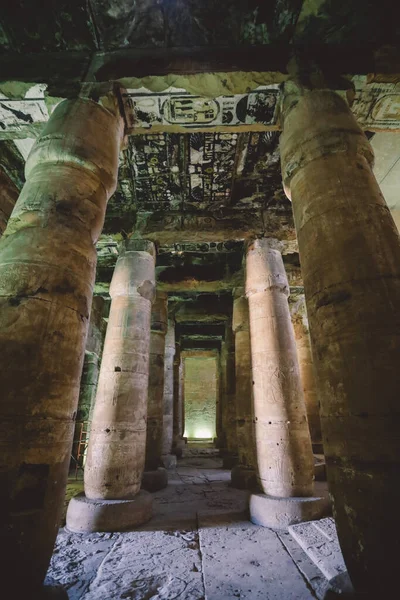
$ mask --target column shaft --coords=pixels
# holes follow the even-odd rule
[[[236,483],[242,487],[247,487],[255,484],[255,474],[256,456],[252,380],[250,335],[248,301],[244,294],[243,288],[238,288],[235,292],[232,324],[235,337],[235,371],[236,381],[235,396],[236,418],[236,429],[238,449],[238,464],[232,473],[232,483]]]
[[[72,454],[75,460],[71,466],[74,468],[83,466],[84,460],[84,455],[78,456],[78,451],[83,452],[84,448],[80,444],[82,431],[86,431],[82,438],[82,442],[87,443],[94,407],[100,367],[100,363],[106,328],[106,322],[104,317],[107,313],[107,309],[106,302],[102,296],[94,296],[91,309],[88,334],[85,353],[80,386],[78,406],[76,417],[74,439]]]
[[[303,392],[306,406],[307,416],[312,444],[314,453],[323,453],[321,425],[319,410],[319,404],[316,379],[314,370],[314,366],[307,317],[305,313],[304,298],[292,308],[292,321],[294,329]]]
[[[182,453],[184,445],[183,435],[184,431],[183,397],[183,363],[180,348],[180,342],[176,342],[175,347],[173,382],[174,397],[173,408],[173,447],[174,453],[178,456],[182,456]]]
[[[397,585],[397,556],[400,549],[400,487],[397,482],[400,464],[399,405],[400,386],[399,367],[400,343],[400,246],[398,232],[372,172],[372,149],[344,100],[329,90],[305,91],[292,85],[287,88],[283,107],[284,131],[281,140],[282,169],[285,188],[292,201],[299,246],[313,353],[321,404],[321,421],[329,487],[334,503],[334,511],[340,543],[350,576],[357,591],[368,592],[377,597],[388,596]],[[381,551],[390,534],[391,552]]]
[[[237,463],[238,451],[238,443],[236,427],[235,387],[235,342],[232,329],[232,321],[230,318],[226,325],[225,332],[225,339],[222,344],[221,359],[221,385],[222,389],[221,404],[221,416],[223,436],[226,444],[224,452],[224,468],[231,468]]]
[[[155,287],[154,247],[151,242],[129,240],[122,245],[110,287],[111,305],[108,325],[104,347],[85,469],[85,496],[90,499],[126,499],[134,497],[139,492],[144,466],[145,456],[150,334],[150,316]]]
[[[167,293],[157,292],[155,301],[152,308],[151,319],[149,380],[148,397],[147,428],[146,451],[146,470],[155,470],[162,465],[162,445],[163,427],[164,407],[163,403],[164,399],[165,338],[168,324],[168,309],[167,305],[168,299]]]
[[[249,247],[247,255],[247,266],[246,291],[249,302],[254,403],[259,482],[266,495],[281,497],[292,497],[313,496],[313,457],[302,390],[293,329],[287,300],[289,289],[282,258],[279,252],[268,247],[268,240],[257,240]]]
[[[175,351],[175,324],[173,320],[169,318],[168,323],[168,328],[165,340],[165,359],[164,382],[164,406],[163,429],[162,454],[163,452],[165,466],[171,466],[167,457],[171,457],[173,437],[173,411],[174,389],[174,369],[173,367]]]
[[[26,164],[26,181],[0,242],[0,360],[5,367],[0,374],[0,510],[1,518],[0,535],[6,550],[1,563],[5,573],[13,573],[17,564],[23,576],[12,580],[12,593],[5,595],[18,598],[21,589],[31,593],[43,580],[48,567],[61,516],[70,457],[95,274],[96,258],[95,244],[102,229],[107,201],[116,186],[119,153],[124,127],[116,102],[109,110],[90,100],[67,100],[58,105],[32,150]]]

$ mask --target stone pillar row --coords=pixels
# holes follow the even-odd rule
[[[107,98],[107,108],[89,99],[65,100],[57,106],[32,150],[26,164],[26,181],[0,242],[0,361],[8,367],[0,370],[0,536],[6,550],[2,556],[3,594],[11,598],[32,597],[39,592],[49,564],[62,513],[79,392],[96,268],[96,242],[102,229],[108,199],[116,188],[119,153],[124,135],[124,123],[116,97]],[[9,577],[15,570],[17,564],[21,577]]]

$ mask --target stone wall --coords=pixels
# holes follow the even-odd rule
[[[216,437],[216,414],[217,380],[218,373],[216,356],[207,356],[203,357],[200,355],[185,358],[184,366],[185,372],[185,378],[184,382],[185,390],[185,436],[189,439],[199,439],[212,438]]]

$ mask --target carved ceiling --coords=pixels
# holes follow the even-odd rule
[[[393,1],[367,2],[363,0],[164,0],[55,0],[12,0],[0,16],[0,166],[19,189],[23,183],[23,157],[58,102],[83,88],[115,80],[122,82],[135,107],[135,124],[126,149],[121,153],[118,188],[109,203],[103,234],[98,245],[98,285],[106,290],[118,253],[117,242],[127,236],[143,236],[155,241],[158,248],[157,271],[159,286],[183,300],[207,294],[228,294],[242,282],[243,243],[252,236],[268,236],[283,253],[292,287],[302,287],[291,207],[282,190],[279,159],[279,86],[287,77],[287,63],[293,56],[306,58],[323,70],[333,88],[344,94],[350,90],[353,110],[363,128],[374,132],[400,128],[400,28],[393,14]]]

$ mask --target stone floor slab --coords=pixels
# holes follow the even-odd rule
[[[329,517],[321,520],[296,524],[289,527],[289,531],[293,537],[322,572],[328,580],[346,571],[346,567],[343,558],[339,543],[333,518]]]
[[[224,521],[220,516],[199,516],[199,535],[203,566],[206,598],[210,600],[226,600],[232,598],[251,600],[313,600],[313,596],[290,556],[286,551],[275,532],[252,524],[247,521],[233,521],[231,516]]]
[[[153,494],[154,516],[148,523],[131,532],[107,534],[73,534],[62,529],[59,534],[47,579],[48,584],[65,586],[71,600],[224,600],[239,598],[250,600],[309,600],[324,597],[315,592],[317,580],[321,590],[327,590],[325,577],[292,538],[252,524],[247,520],[249,491],[232,488],[229,483],[229,471],[215,468],[213,459],[201,458],[201,466],[195,457],[191,467],[190,460],[170,474],[168,486]],[[68,485],[68,497],[80,490],[83,482],[71,481]],[[327,524],[323,535],[332,535]]]

